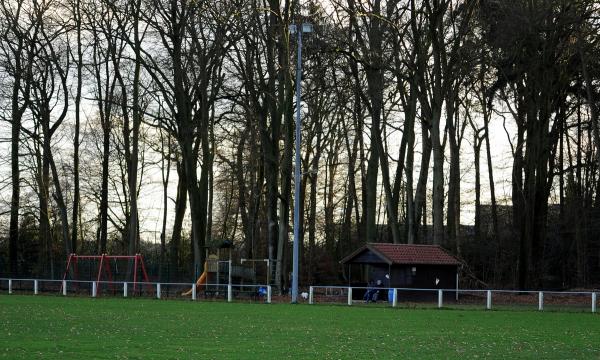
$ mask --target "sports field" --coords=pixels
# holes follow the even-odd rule
[[[305,359],[472,358],[526,358],[583,359],[600,358],[600,315],[580,313],[525,312],[511,311],[417,310],[370,307],[354,307],[319,305],[259,304],[123,299],[63,298],[59,297],[2,295],[0,299],[0,358],[35,358],[54,359],[114,358],[275,359],[286,358]]]

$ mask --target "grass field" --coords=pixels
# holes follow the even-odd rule
[[[504,311],[422,310],[314,305],[277,305],[233,303],[172,301],[104,298],[97,299],[2,295],[0,299],[0,358],[82,359],[87,358],[169,358],[250,359],[309,358],[313,359],[466,358],[541,358],[545,359],[600,358],[600,316],[587,313],[549,313]]]

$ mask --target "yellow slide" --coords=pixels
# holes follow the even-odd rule
[[[207,273],[206,266],[204,271],[198,279],[196,283],[196,286],[197,290],[201,290],[204,286],[206,284],[207,278]],[[186,292],[182,293],[182,296],[188,296],[192,294],[193,289],[191,289]]]

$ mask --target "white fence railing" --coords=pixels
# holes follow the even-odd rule
[[[581,292],[571,291],[534,291],[498,290],[383,288],[337,286],[310,286],[307,293],[299,300],[311,304],[333,304],[356,305],[371,303],[392,307],[426,307],[482,309],[506,309],[576,311],[589,311],[596,313],[600,305],[598,293],[594,291]],[[194,283],[90,281],[72,280],[27,279],[0,278],[0,293],[11,294],[16,292],[27,294],[51,293],[66,296],[72,294],[95,297],[103,296],[142,297],[153,297],[158,299],[185,298],[197,300],[203,295],[205,299],[221,299],[231,302],[237,300],[257,300],[271,303],[273,299],[271,285],[223,284],[204,284],[200,294]],[[290,297],[278,296],[277,301],[288,302]],[[184,296],[190,289],[192,293]]]
[[[165,298],[189,298],[196,301],[199,296],[195,283],[145,282],[90,281],[72,280],[24,279],[0,278],[0,295],[4,290],[8,294],[12,294],[18,291],[22,293],[32,293],[37,296],[40,292],[60,294],[66,296],[71,293],[82,295],[88,294],[92,297],[97,297],[101,295],[122,295],[122,297],[137,296],[154,297],[158,299]],[[202,284],[203,292],[207,298],[212,297],[218,298],[222,297],[229,302],[240,299],[263,299],[267,303],[272,303],[272,290],[270,285],[229,284]],[[190,295],[182,295],[192,289]]]
[[[596,314],[598,306],[598,293],[593,291],[584,292],[566,291],[534,291],[500,290],[438,289],[392,288],[351,287],[345,286],[310,286],[308,296],[308,304],[322,303],[356,305],[372,303],[377,303],[392,307],[422,307],[488,309],[506,309],[576,311],[590,311]]]

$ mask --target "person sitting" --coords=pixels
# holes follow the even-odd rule
[[[367,303],[372,302],[376,302],[377,300],[379,289],[375,288],[375,283],[371,280],[369,283],[367,290],[363,298],[366,304]],[[377,280],[377,286],[381,286],[381,280]]]

